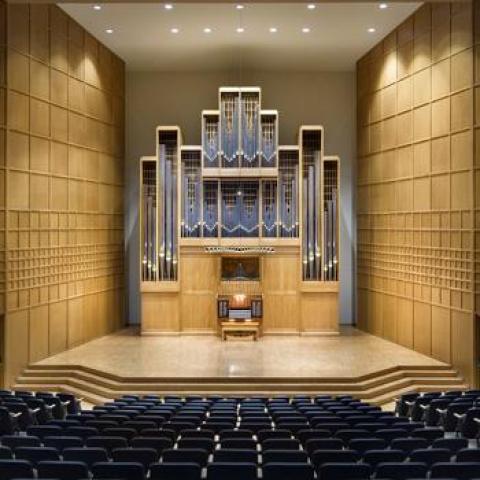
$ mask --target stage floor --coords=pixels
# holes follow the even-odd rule
[[[338,336],[303,337],[299,336],[264,336],[256,342],[236,341],[225,342],[213,336],[139,336],[137,329],[128,329],[98,339],[38,362],[34,366],[79,366],[124,378],[198,378],[277,378],[357,378],[399,367],[433,368],[446,367],[443,363],[398,345],[349,327],[343,327]]]

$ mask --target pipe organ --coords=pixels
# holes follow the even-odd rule
[[[257,320],[261,311],[263,333],[299,334],[334,333],[338,330],[339,242],[339,158],[324,153],[324,131],[322,126],[300,126],[298,146],[279,146],[279,111],[262,109],[260,87],[228,87],[219,89],[218,110],[204,110],[201,115],[201,146],[184,145],[179,127],[156,127],[156,155],[140,158],[140,235],[142,332],[146,334],[165,333],[215,333],[218,329],[218,318],[227,316],[229,297],[232,306],[241,297],[252,309],[251,316]],[[260,268],[259,279],[236,279],[234,283],[222,277],[221,266],[223,258],[250,255],[257,251]],[[249,313],[243,309],[242,314],[248,319]]]

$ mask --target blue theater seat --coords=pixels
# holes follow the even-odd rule
[[[88,467],[85,463],[74,461],[42,461],[38,463],[37,469],[39,477],[62,480],[79,480],[88,478],[89,474]]]
[[[298,463],[304,463],[308,462],[308,455],[306,451],[300,450],[267,450],[262,452],[262,464],[273,463],[283,463],[287,462]]]
[[[440,448],[429,448],[427,449],[420,449],[412,451],[409,456],[409,460],[413,462],[421,462],[425,463],[429,467],[435,463],[442,462],[450,462],[451,453],[448,449]]]
[[[95,463],[108,461],[108,456],[106,451],[104,448],[92,447],[87,447],[85,448],[67,448],[63,450],[63,459],[69,461],[73,461],[82,462],[86,464],[89,468]]]
[[[100,462],[94,464],[91,469],[94,479],[111,479],[134,480],[145,480],[145,469],[141,462]]]
[[[38,462],[43,461],[60,461],[60,456],[57,449],[49,447],[18,447],[15,451],[15,458],[29,461],[33,466],[37,466]]]
[[[427,464],[419,462],[405,462],[401,463],[395,462],[385,462],[377,465],[375,477],[380,478],[386,478],[394,480],[406,480],[412,478],[422,478],[426,477],[428,470]]]
[[[286,463],[276,462],[274,463],[269,463],[264,466],[262,470],[263,474],[263,480],[314,480],[314,470],[311,464],[305,463]]]
[[[206,466],[208,458],[208,452],[204,450],[200,449],[168,449],[163,451],[162,456],[163,462],[176,463],[193,463],[197,464],[201,467]]]
[[[150,464],[155,463],[159,461],[159,453],[155,449],[147,448],[122,448],[120,449],[114,449],[112,452],[112,460],[115,462],[126,462],[128,463],[137,462],[142,464],[146,472],[148,471]]]
[[[328,463],[321,466],[317,471],[318,475],[321,480],[343,480],[366,479],[370,478],[371,470],[369,465],[354,463]]]
[[[255,463],[231,462],[213,462],[208,465],[207,470],[207,480],[257,480],[257,466]]]
[[[385,449],[381,450],[371,450],[364,453],[363,458],[363,462],[370,465],[372,469],[376,468],[378,464],[382,463],[391,462],[400,462],[404,461],[407,456],[407,453],[401,450],[389,449],[390,450]]]
[[[238,462],[257,463],[258,459],[258,452],[250,449],[221,449],[214,450],[213,457],[214,462]]]
[[[476,462],[448,463],[442,462],[434,464],[431,468],[430,478],[438,479],[444,477],[454,478],[460,480],[469,480],[479,478],[480,472],[480,463]]]
[[[11,480],[21,478],[34,478],[34,473],[32,465],[28,461],[22,460],[0,460],[0,480]]]

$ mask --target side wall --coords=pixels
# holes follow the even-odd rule
[[[358,326],[364,330],[451,364],[458,368],[470,383],[475,383],[475,267],[475,182],[480,155],[474,156],[475,123],[474,118],[474,87],[480,76],[474,74],[474,62],[478,51],[473,38],[473,5],[467,2],[425,4],[359,61],[357,66],[358,126],[357,204],[358,274]]]
[[[1,59],[0,172],[0,264],[4,343],[3,357],[5,384],[9,385],[25,365],[117,329],[123,322],[123,183],[124,63],[114,55],[55,5],[2,4],[0,21],[6,21],[6,34],[2,39]]]
[[[280,144],[296,144],[299,125],[304,124],[311,125],[322,124],[325,128],[325,149],[327,154],[338,154],[341,158],[341,187],[342,217],[340,221],[341,262],[340,273],[340,322],[353,323],[354,274],[351,267],[354,263],[355,229],[353,169],[356,131],[355,126],[355,72],[282,72],[232,71],[226,72],[127,72],[126,99],[127,118],[126,133],[127,158],[126,165],[126,238],[128,273],[128,317],[130,323],[139,323],[139,275],[138,238],[139,158],[143,155],[152,155],[155,148],[155,126],[160,125],[177,125],[181,127],[185,144],[201,144],[201,110],[218,108],[218,87],[232,85],[254,85],[262,87],[262,101],[264,108],[279,109]]]

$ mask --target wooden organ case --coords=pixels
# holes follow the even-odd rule
[[[340,251],[339,236],[340,188],[340,162],[338,156],[326,156],[324,150],[324,131],[322,126],[300,126],[297,146],[278,145],[278,111],[261,109],[261,89],[256,87],[228,87],[219,89],[219,109],[202,111],[202,137],[200,146],[183,146],[180,127],[164,126],[156,128],[156,155],[142,157],[140,161],[140,282],[142,334],[219,334],[225,321],[249,321],[259,325],[262,334],[333,334],[338,332],[339,272]],[[227,263],[231,263],[230,276],[224,271]],[[252,258],[256,268],[247,265]]]

